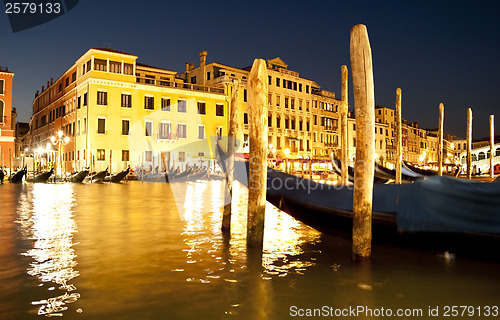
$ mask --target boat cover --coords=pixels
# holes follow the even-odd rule
[[[404,232],[461,232],[495,234],[500,234],[500,184],[477,181],[473,181],[443,176],[435,176],[422,180],[416,181],[401,188],[399,199],[399,205],[397,213],[397,224],[399,229]]]

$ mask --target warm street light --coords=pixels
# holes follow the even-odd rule
[[[62,176],[62,156],[61,149],[62,145],[66,145],[69,142],[70,138],[68,137],[64,137],[63,133],[62,131],[58,131],[58,139],[54,136],[51,137],[51,141],[53,145],[57,145],[58,147],[58,161],[59,163],[57,169],[57,175]]]

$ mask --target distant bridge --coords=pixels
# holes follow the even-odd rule
[[[482,147],[471,150],[471,163],[472,167],[476,166],[476,169],[483,173],[490,170],[490,147],[491,146],[487,145]],[[494,151],[493,164],[494,166],[500,163],[500,143],[495,144],[493,149]],[[466,152],[462,152],[460,155],[460,162],[463,170],[466,166]]]

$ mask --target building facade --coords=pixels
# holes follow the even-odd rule
[[[48,162],[62,164],[63,173],[89,167],[94,171],[108,169],[114,173],[129,165],[136,167],[140,165],[149,170],[162,170],[196,164],[207,165],[207,159],[213,159],[213,147],[210,143],[210,138],[222,134],[222,128],[227,124],[227,103],[224,89],[186,83],[178,77],[176,72],[139,63],[134,55],[110,49],[92,48],[83,55],[55,81],[51,79],[41,93],[37,93],[33,102],[33,115],[30,123],[31,145],[35,151],[48,146],[45,156]],[[59,130],[70,139],[68,144],[53,145],[50,140],[52,136],[56,137]],[[61,147],[61,158],[56,150]]]
[[[273,157],[277,159],[289,158],[296,159],[329,159],[331,153],[339,149],[339,128],[338,124],[340,100],[335,98],[335,93],[323,90],[314,81],[299,77],[299,73],[288,69],[288,65],[278,57],[267,61],[268,85],[268,123],[269,131],[268,144]],[[215,62],[207,64],[207,52],[203,50],[200,54],[200,65],[196,69],[192,63],[186,63],[185,71],[181,76],[187,83],[225,87],[229,86],[235,78],[239,82],[237,120],[238,124],[237,139],[242,142],[240,152],[247,152],[248,140],[247,90],[247,81],[251,67],[237,68]]]
[[[0,163],[2,167],[11,167],[12,159],[15,155],[15,147],[14,143],[15,139],[14,133],[15,119],[11,118],[13,114],[12,109],[12,89],[14,72],[9,71],[7,67],[0,67]]]

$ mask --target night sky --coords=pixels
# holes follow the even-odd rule
[[[184,62],[199,64],[199,51],[208,51],[207,61],[224,63],[236,67],[250,66],[255,58],[271,59],[278,56],[303,77],[316,81],[322,88],[334,92],[340,98],[340,68],[344,63],[350,68],[349,48],[350,28],[361,23],[367,26],[373,54],[376,105],[394,108],[396,87],[403,89],[403,117],[411,122],[417,121],[422,128],[436,128],[438,121],[438,104],[443,101],[445,108],[445,130],[451,134],[465,138],[466,110],[471,106],[474,116],[474,139],[485,137],[489,134],[489,116],[499,110],[497,97],[500,68],[500,39],[498,21],[500,1],[229,1],[113,1],[81,0],[76,7],[59,18],[34,28],[15,33],[11,30],[5,10],[0,11],[0,66],[8,66],[14,73],[14,107],[18,109],[19,121],[29,121],[34,94],[52,78],[56,79],[91,47],[109,47],[137,55],[140,62],[180,72],[184,70]],[[352,82],[349,78],[350,104],[353,109]],[[500,128],[500,113],[496,122]]]

